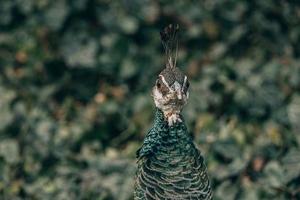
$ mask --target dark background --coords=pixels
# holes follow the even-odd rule
[[[215,199],[241,199],[245,200],[266,199],[300,199],[300,65],[300,7],[298,1],[246,0],[159,1],[137,0],[112,1],[108,0],[0,0],[0,199],[106,199],[126,200],[132,199],[133,179],[135,168],[135,153],[152,123],[154,108],[150,92],[159,72],[164,66],[164,55],[158,32],[169,23],[178,23],[180,28],[178,65],[188,76],[191,83],[190,100],[183,112],[190,131],[205,157],[213,184]]]

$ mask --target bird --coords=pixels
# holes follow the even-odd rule
[[[134,200],[183,200],[188,199],[209,200],[213,198],[211,183],[207,171],[204,159],[200,151],[193,142],[192,136],[188,132],[186,124],[181,113],[189,98],[189,88],[190,84],[186,75],[176,66],[176,62],[178,49],[178,35],[179,25],[170,24],[163,29],[160,33],[161,39],[166,55],[166,62],[165,67],[159,74],[152,90],[152,94],[156,109],[154,119],[153,125],[147,133],[141,147],[136,151],[137,161],[137,168],[135,176],[134,191]]]

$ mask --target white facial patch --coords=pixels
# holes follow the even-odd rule
[[[163,96],[160,91],[157,90],[156,87],[153,89],[153,94],[154,100],[156,107],[161,109],[163,104],[162,100],[164,99]]]
[[[174,87],[175,91],[180,90],[181,90],[181,86],[176,80],[174,83]]]
[[[181,100],[182,98],[182,91],[181,86],[176,80],[173,86],[174,86],[174,89],[177,94],[178,99]]]
[[[167,86],[170,91],[174,91],[173,90],[166,81],[164,77],[165,76],[160,75],[159,76],[164,84]]]
[[[183,85],[186,86],[187,80],[187,76],[185,76]],[[185,87],[182,87],[182,93],[184,88]]]

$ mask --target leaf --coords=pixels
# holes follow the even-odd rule
[[[295,130],[295,131],[299,131],[300,129],[300,123],[299,125],[300,117],[300,95],[296,93],[292,96],[292,97],[291,101],[288,106],[288,115],[290,122]]]
[[[122,31],[123,31],[128,34],[132,34],[136,32],[139,26],[138,22],[135,18],[128,16],[123,16],[125,17],[120,17],[119,21],[119,25]]]
[[[280,164],[276,161],[271,161],[266,165],[264,171],[264,175],[267,177],[263,180],[266,182],[265,184],[270,187],[277,188],[278,188],[284,185],[284,182],[285,174]]]
[[[69,8],[66,3],[65,0],[60,0],[60,1],[53,3],[50,5],[49,9],[46,9],[44,13],[44,18],[45,22],[51,29],[56,30],[60,29],[66,19],[66,15],[67,16],[69,12]]]
[[[85,37],[84,34],[80,35],[74,35],[74,33],[68,33],[71,35],[66,35],[66,39],[65,39],[61,50],[64,57],[67,63],[70,67],[81,67],[85,68],[90,67],[95,67],[96,61],[96,55],[98,47],[97,42],[93,39],[86,39],[86,35]]]
[[[300,175],[300,153],[299,149],[298,149],[292,148],[294,149],[290,149],[288,153],[282,158],[282,162],[284,173],[285,174],[284,181],[286,184],[293,180],[294,179],[298,178]]]
[[[7,140],[2,140],[0,143],[0,156],[4,158],[5,161],[9,164],[15,164],[19,162],[20,161],[19,146],[17,142],[15,140],[11,139],[5,139]]]
[[[236,197],[238,191],[238,187],[237,187],[230,181],[225,181],[218,187],[215,193],[215,198],[222,200],[220,199],[234,200]]]
[[[124,59],[124,60],[121,65],[120,72],[120,77],[125,78],[123,79],[127,79],[130,78],[136,74],[137,74],[137,72],[138,68],[133,60],[129,58],[128,58]]]

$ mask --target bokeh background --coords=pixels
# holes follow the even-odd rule
[[[300,46],[300,6],[297,1],[287,0],[230,0],[172,1],[128,0],[119,1],[105,0],[0,0],[0,198],[6,200],[31,199],[43,200],[54,199],[62,200],[75,199],[132,200],[133,180],[135,168],[135,153],[152,123],[154,108],[150,91],[165,60],[158,32],[169,23],[177,23],[181,26],[178,62],[180,67],[188,76],[191,83],[190,100],[183,112],[190,131],[205,157],[214,189],[215,199],[235,200],[278,199],[300,199]]]

